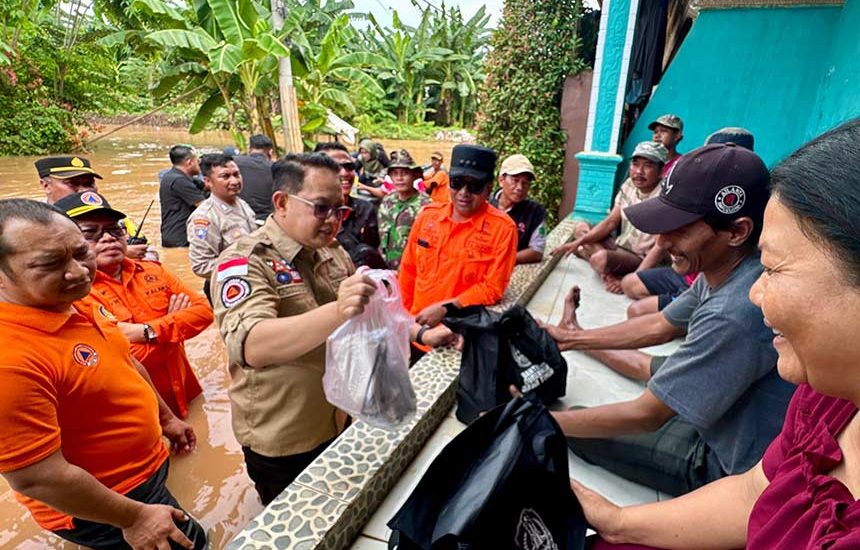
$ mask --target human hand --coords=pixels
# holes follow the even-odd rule
[[[570,242],[562,245],[552,250],[551,253],[553,256],[560,255],[560,254],[564,257],[568,256],[571,254],[575,253],[577,249],[581,246],[581,241],[578,239]]]
[[[193,544],[177,527],[176,522],[184,522],[190,519],[182,510],[167,505],[157,504],[140,504],[130,525],[121,528],[123,537],[133,550],[169,549],[171,540],[184,548],[193,549]]]
[[[344,321],[349,319],[362,313],[371,296],[373,295],[377,288],[373,279],[361,272],[357,272],[343,281],[338,289],[337,308],[338,312]]]
[[[447,314],[447,310],[442,303],[437,303],[426,307],[417,315],[415,319],[417,323],[431,327],[438,325]]]
[[[457,341],[463,339],[446,326],[442,324],[438,324],[437,326],[427,329],[422,336],[422,340],[425,344],[434,348],[447,345],[456,345]]]
[[[171,452],[178,455],[187,454],[196,449],[196,434],[191,426],[174,415],[170,415],[172,417],[162,423],[162,433],[169,440]]]
[[[189,297],[184,293],[180,293],[171,295],[169,299],[168,309],[168,313],[172,313],[187,308],[191,306],[191,301]]]
[[[616,294],[620,294],[624,291],[621,285],[621,279],[613,275],[606,274],[602,277],[604,284],[605,289],[609,292]]]
[[[592,490],[584,486],[575,480],[570,478],[570,485],[582,508],[588,524],[609,543],[618,543],[625,542],[620,539],[620,526],[623,509]]]

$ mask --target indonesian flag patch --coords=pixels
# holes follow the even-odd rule
[[[223,281],[231,277],[240,277],[248,274],[248,257],[241,257],[225,261],[217,266],[217,272],[216,281],[219,282]]]

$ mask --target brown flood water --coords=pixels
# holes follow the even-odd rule
[[[182,505],[208,529],[213,548],[221,548],[247,523],[263,509],[246,473],[240,447],[233,435],[230,422],[230,406],[227,391],[229,379],[224,348],[217,330],[214,325],[186,343],[187,354],[205,392],[191,404],[188,420],[196,430],[199,448],[190,456],[171,459],[168,486]],[[232,143],[226,132],[208,132],[192,136],[181,130],[146,127],[128,127],[94,144],[90,159],[94,168],[104,179],[99,182],[99,189],[115,207],[139,222],[151,200],[156,199],[144,226],[144,233],[156,244],[160,243],[160,206],[158,200],[158,171],[169,166],[167,151],[175,143],[190,143],[203,152],[212,152]],[[7,484],[0,477],[0,548],[19,548],[29,550],[45,548],[79,548],[40,529],[23,506],[18,504]],[[33,163],[39,157],[0,157],[0,198],[21,197],[43,200]],[[406,147],[418,163],[429,163],[431,152],[439,150],[448,161],[454,142],[382,141],[387,151]],[[192,288],[202,287],[202,282],[190,270],[186,249],[160,249],[162,262]]]

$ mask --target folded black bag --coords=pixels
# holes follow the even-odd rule
[[[515,385],[526,396],[535,395],[543,404],[548,404],[565,395],[567,378],[567,364],[553,339],[534,319],[524,307],[515,305],[502,314],[494,313],[481,306],[472,306],[458,309],[450,306],[443,323],[464,337],[457,395],[457,418],[466,424],[474,421],[480,414],[510,400],[509,385]]]
[[[569,485],[567,442],[557,424],[543,405],[518,398],[487,413],[469,426],[442,450],[405,503],[387,525],[393,530],[389,543],[390,550],[583,550],[587,525],[580,506]]]

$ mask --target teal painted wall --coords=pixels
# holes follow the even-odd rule
[[[806,137],[808,139],[851,118],[860,117],[860,0],[847,0],[832,32],[833,42],[824,67],[823,80],[808,129]]]
[[[615,116],[616,100],[622,66],[629,14],[631,0],[612,0],[610,9],[606,22],[606,29],[603,47],[603,51],[596,54],[602,58],[601,71],[598,85],[599,91],[595,113],[591,150],[602,152],[616,153],[618,143],[611,143],[612,129]]]
[[[678,147],[682,153],[700,146],[711,132],[726,126],[743,126],[755,134],[757,152],[770,167],[812,136],[860,112],[859,72],[860,46],[860,0],[847,0],[844,7],[821,7],[709,10],[702,11],[623,148],[626,158],[638,142],[650,138],[647,124],[662,113],[673,112],[685,121],[685,138]]]

